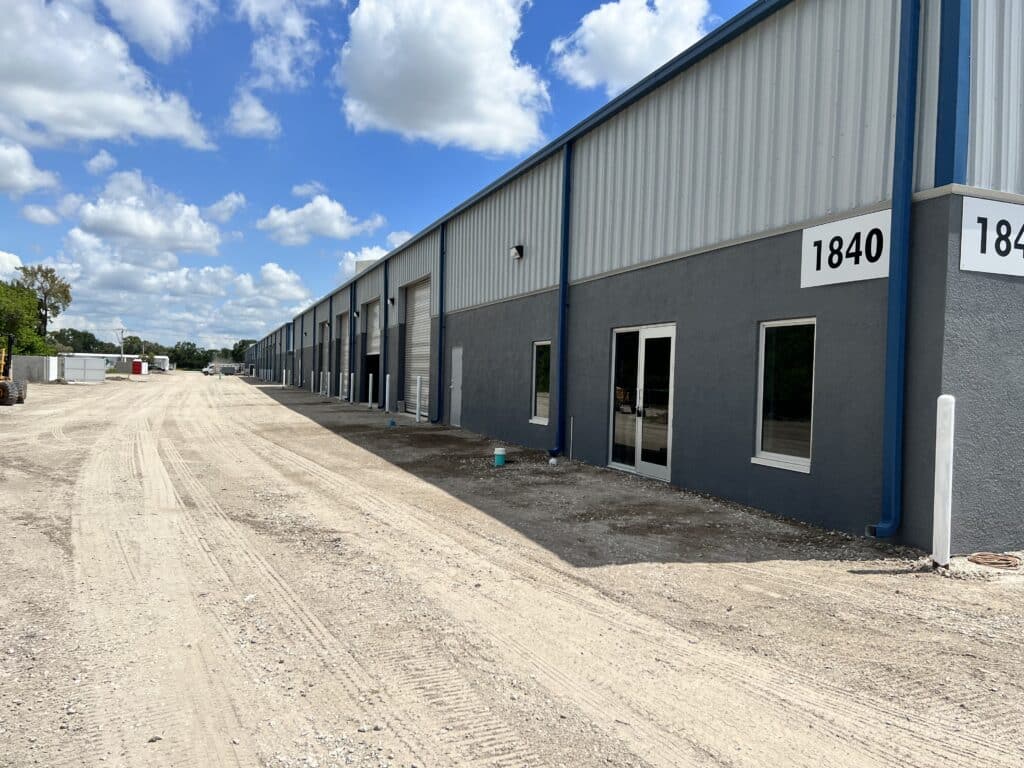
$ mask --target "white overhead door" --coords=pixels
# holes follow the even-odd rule
[[[380,311],[380,300],[371,303],[366,306],[366,315],[365,326],[367,337],[367,343],[366,355],[375,355],[380,354],[381,346]]]
[[[426,280],[406,288],[405,313],[405,410],[410,413],[416,413],[417,377],[421,377],[420,404],[421,415],[428,415],[429,407],[429,377],[431,338],[430,315],[430,281]]]
[[[340,391],[343,397],[347,399],[349,386],[349,313],[345,313],[340,316],[339,328],[340,340],[340,359],[338,365],[338,369],[342,376]]]

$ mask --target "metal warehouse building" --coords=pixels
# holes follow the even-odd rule
[[[383,403],[382,377],[390,373],[392,410],[414,409],[416,376],[422,377],[424,410],[435,421],[639,474],[826,526],[928,546],[931,536],[936,399],[942,392],[956,396],[953,550],[1024,548],[1024,3],[1013,0],[762,0],[255,345],[252,358],[265,379],[318,390],[324,380],[331,396]]]

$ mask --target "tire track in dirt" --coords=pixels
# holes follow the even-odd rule
[[[222,768],[252,764],[245,751],[228,742],[222,734],[239,731],[235,709],[208,665],[201,638],[184,653],[184,636],[204,636],[178,549],[179,506],[166,472],[155,458],[154,440],[143,412],[161,398],[157,392],[147,394],[111,424],[94,446],[77,479],[75,497],[82,500],[72,511],[77,613],[84,619],[79,652],[84,667],[93,671],[82,699],[83,734],[57,756],[53,765],[83,765],[214,766]]]
[[[898,734],[901,742],[908,742],[915,748],[906,752],[907,761],[924,760],[924,755],[945,754],[950,759],[960,760],[987,753],[993,760],[1008,760],[1012,754],[971,735],[958,734],[957,742],[968,742],[970,747],[938,740],[930,736],[956,724],[921,721],[900,726],[907,714],[872,699],[851,700],[848,692],[823,688],[819,681],[780,666],[767,664],[763,659],[732,662],[719,650],[703,661],[715,669],[716,676],[731,678],[728,683],[750,691],[750,695],[776,701],[781,710],[802,710],[802,717],[819,721],[822,729],[862,750],[861,756],[885,765],[894,755],[888,739],[871,737],[872,730]],[[343,479],[341,474],[326,468],[274,440],[249,429],[250,433],[273,446],[272,450],[263,452],[263,459],[275,462],[286,473],[289,465],[333,488],[334,494],[363,509],[379,510],[378,523],[399,519],[395,515],[417,516],[424,512],[413,504],[397,506],[389,500],[399,494],[399,489],[391,488],[388,497],[367,492],[365,486]],[[684,657],[707,654],[680,647],[665,635],[664,628],[649,627],[651,635],[658,638],[660,647]],[[617,630],[638,629],[637,624],[649,624],[650,618],[647,614],[628,616],[628,621],[611,622]],[[429,519],[419,518],[422,535],[438,535],[438,527],[446,525],[434,515],[428,515]],[[607,617],[609,613],[607,605],[593,605],[593,594],[582,596],[590,616]],[[833,726],[827,719],[829,712],[844,715],[857,724],[856,729]],[[474,545],[469,536],[444,530],[450,541],[473,551]],[[475,553],[491,566],[502,559],[503,554],[490,547]],[[578,585],[564,583],[560,592],[571,594],[574,602],[581,605]],[[534,573],[533,578],[549,582],[552,571],[544,568],[548,573]],[[672,711],[672,701],[660,701],[658,710]],[[820,758],[821,752],[811,750],[807,756],[815,761]],[[527,665],[539,665],[544,661],[534,656]],[[616,604],[616,611],[629,614],[624,605]],[[758,666],[762,667],[754,677],[749,673]],[[716,724],[708,722],[707,727],[713,732]],[[363,468],[362,477],[373,476]],[[511,564],[521,571],[522,562]],[[793,680],[800,682],[794,691]],[[495,639],[508,641],[508,636]]]

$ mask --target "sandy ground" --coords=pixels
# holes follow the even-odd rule
[[[920,554],[802,527],[611,471],[571,464],[549,467],[541,454],[512,450],[508,467],[490,467],[490,442],[467,433],[397,420],[299,392],[181,373],[95,386],[36,386],[26,407],[0,409],[0,766],[852,766],[1019,765],[1024,748],[1024,588],[1020,579],[958,581],[922,569]]]

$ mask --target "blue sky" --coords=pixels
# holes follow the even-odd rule
[[[489,0],[27,0],[0,0],[6,24],[0,29],[0,279],[9,278],[16,264],[52,263],[72,280],[76,300],[57,324],[89,329],[109,340],[116,325],[165,344],[187,338],[212,347],[263,335],[352,273],[355,258],[380,256],[407,233],[416,232],[748,4],[747,0]]]

